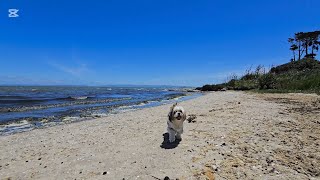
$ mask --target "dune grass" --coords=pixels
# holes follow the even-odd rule
[[[320,61],[313,59],[304,59],[288,63],[272,68],[268,71],[262,66],[258,66],[254,71],[248,70],[246,72],[242,77],[238,77],[234,76],[226,83],[210,85],[206,85],[197,89],[204,91],[216,91],[220,90],[224,88],[231,90],[252,90],[256,92],[266,92],[273,93],[271,92],[283,93],[294,92],[315,93],[320,94]]]

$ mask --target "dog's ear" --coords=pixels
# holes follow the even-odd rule
[[[170,112],[172,113],[175,106],[177,106],[177,103],[175,103],[175,105],[174,103],[172,107],[171,105]]]
[[[183,117],[183,121],[186,120],[186,112],[184,110],[183,114],[182,119]]]
[[[176,102],[172,107],[171,105],[170,111],[168,115],[169,121],[172,121],[173,117],[173,111],[174,107],[178,104]]]
[[[168,114],[169,121],[172,121],[173,115],[173,109],[171,108],[170,112]]]
[[[172,112],[171,110],[168,114],[168,117],[169,121],[172,121]]]

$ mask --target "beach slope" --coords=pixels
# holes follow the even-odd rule
[[[320,153],[319,148],[320,138],[320,97],[316,95],[294,94],[257,94],[228,91],[222,92],[209,93],[198,98],[186,101],[180,103],[194,119],[191,123],[186,122],[182,141],[171,144],[166,143],[166,125],[167,115],[171,105],[165,105],[117,114],[102,118],[58,126],[0,137],[0,179],[128,179],[163,179],[167,176],[172,179],[317,179],[320,175]]]

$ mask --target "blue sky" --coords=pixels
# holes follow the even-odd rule
[[[102,0],[79,1],[71,0],[66,1],[58,0],[0,0],[0,84],[75,85],[137,84],[146,85],[180,85],[197,86],[205,84],[222,82],[233,73],[240,74],[247,68],[260,64],[267,66],[281,64],[289,61],[291,55],[287,41],[288,37],[299,31],[311,31],[320,29],[319,0],[270,0],[266,1],[252,0],[227,0],[223,1],[207,0]],[[11,8],[19,9],[19,18],[8,18],[8,10]]]

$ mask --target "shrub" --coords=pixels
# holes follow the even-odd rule
[[[226,83],[227,87],[230,88],[234,88],[236,83],[236,79],[231,79],[230,81]]]
[[[259,87],[259,89],[274,89],[275,87],[276,82],[275,75],[272,73],[269,73],[261,75],[258,79]]]
[[[213,85],[207,85],[209,84],[205,85],[200,89],[203,91],[219,91],[223,89],[225,87],[221,84]]]
[[[247,90],[256,89],[258,87],[257,82],[256,80],[240,80],[236,82],[235,85],[234,90]]]
[[[290,71],[300,71],[307,70],[320,69],[320,62],[316,60],[308,58],[306,58],[301,60],[288,63],[275,67],[271,68],[270,72],[273,73],[279,74],[284,73],[286,73]]]
[[[291,91],[293,92],[302,90],[308,92],[315,92],[320,93],[320,62],[316,60],[308,58],[305,59],[288,63],[272,68],[268,73],[263,66],[258,66],[255,71],[247,70],[244,76],[239,78],[235,76],[226,83],[213,85],[206,85],[202,87],[197,89],[204,91],[217,91],[221,90],[227,86],[227,89],[240,90],[263,89],[273,89],[277,91]]]

